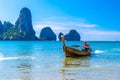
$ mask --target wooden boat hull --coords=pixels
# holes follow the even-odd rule
[[[91,54],[91,50],[90,49],[86,51],[82,51],[71,47],[65,45],[65,41],[64,36],[65,35],[61,36],[63,46],[63,50],[64,52],[66,57],[74,57],[87,56]]]
[[[74,57],[87,56],[91,54],[91,51],[90,50],[86,51],[82,51],[71,47],[65,46],[63,46],[63,49],[66,57]]]

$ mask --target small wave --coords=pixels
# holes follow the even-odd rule
[[[94,53],[97,54],[106,52],[107,51],[99,50],[95,50]]]
[[[0,61],[8,60],[12,60],[23,59],[32,59],[32,60],[36,58],[33,57],[28,56],[24,57],[0,57]]]
[[[12,60],[19,59],[19,57],[0,57],[0,61],[7,60]]]
[[[19,59],[19,57],[4,57],[3,53],[1,51],[0,54],[0,61],[7,60],[12,60]]]
[[[35,59],[35,57],[31,56],[23,56],[19,57],[19,59]]]
[[[36,58],[31,56],[26,56],[14,57],[4,57],[4,56],[0,51],[0,61],[8,60],[12,60],[23,59],[32,59],[32,60]]]

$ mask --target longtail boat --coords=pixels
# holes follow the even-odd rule
[[[64,36],[62,35],[61,37],[63,46],[63,50],[65,54],[66,57],[75,57],[86,56],[90,55],[92,51],[91,50],[91,49],[86,50],[88,51],[81,50],[68,46],[66,46]]]

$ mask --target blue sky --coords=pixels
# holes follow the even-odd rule
[[[120,1],[118,0],[0,0],[0,19],[2,22],[5,21],[9,21],[13,23],[14,24],[18,17],[21,8],[26,7],[30,9],[32,14],[32,16],[33,26],[36,32],[37,37],[38,36],[42,28],[46,26],[50,26],[57,35],[58,35],[59,32],[63,32],[65,34],[69,32],[69,30],[74,29],[75,29],[80,33],[82,41],[83,40],[90,40],[97,41],[95,40],[110,41],[120,41]]]

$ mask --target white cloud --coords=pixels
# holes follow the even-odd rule
[[[83,36],[83,40],[89,40],[96,41],[94,40],[101,41],[120,41],[120,36],[119,38],[120,34],[120,31],[110,31],[96,30],[90,30],[88,31],[82,31]]]
[[[120,42],[120,38],[117,36],[120,36],[120,32],[116,31],[106,31],[95,29],[98,28],[99,25],[95,24],[88,23],[86,20],[82,19],[80,19],[72,17],[67,18],[63,17],[64,18],[60,17],[50,17],[52,18],[45,19],[42,21],[35,23],[34,24],[34,28],[36,32],[37,37],[39,35],[42,28],[48,26],[50,26],[54,32],[58,35],[59,32],[61,32],[65,34],[69,32],[69,30],[74,29],[78,31],[81,36],[82,40],[93,40],[91,41],[100,40],[106,40],[104,41],[109,40],[119,40]]]
[[[45,19],[42,21],[34,23],[34,28],[37,33],[37,35],[39,35],[38,32],[40,33],[40,31],[43,27],[50,26],[55,32],[57,35],[60,31],[61,32],[65,33],[72,29],[77,29],[78,30],[82,28],[93,28],[99,25],[94,24],[91,24],[87,22],[83,19],[80,19],[72,17],[66,17],[68,18],[64,17],[53,17]]]
[[[116,31],[105,31],[97,30],[93,30],[86,33],[87,34],[101,35],[112,35],[110,36],[115,35],[119,35],[120,37],[119,33],[120,35],[120,32]]]

